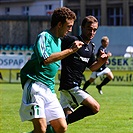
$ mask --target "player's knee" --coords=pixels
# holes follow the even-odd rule
[[[111,80],[115,78],[114,77],[112,74]]]
[[[111,81],[114,77],[113,73],[111,72],[107,75],[107,76]]]
[[[61,127],[60,131],[63,133],[65,133],[67,130],[67,125],[65,125]]]
[[[67,130],[67,125],[64,124],[64,125],[57,127],[54,128],[55,132],[58,133],[65,133]]]
[[[93,111],[94,114],[98,113],[100,110],[100,104],[97,103],[94,108]]]

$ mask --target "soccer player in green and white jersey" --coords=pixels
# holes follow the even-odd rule
[[[33,51],[34,52],[30,59],[21,70],[20,75],[21,73],[21,82],[23,90],[23,91],[22,101],[19,113],[20,111],[21,120],[24,121],[32,121],[34,129],[31,133],[64,133],[67,129],[67,124],[66,122],[64,113],[60,104],[56,96],[54,88],[55,82],[54,84],[54,79],[59,67],[60,67],[60,60],[75,52],[82,47],[83,43],[83,42],[79,41],[75,41],[71,47],[65,50],[61,51],[61,46],[60,48],[61,42],[60,37],[64,37],[69,32],[71,32],[76,17],[75,13],[68,8],[64,7],[62,7],[55,10],[54,11],[52,17],[51,24],[51,28],[39,34],[35,43]]]

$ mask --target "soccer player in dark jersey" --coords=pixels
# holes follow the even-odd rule
[[[83,43],[83,42],[79,41],[75,41],[71,47],[62,51],[61,50],[61,41],[60,37],[64,37],[69,32],[71,32],[76,17],[75,13],[68,8],[64,7],[56,9],[55,9],[52,16],[51,24],[51,28],[47,30],[46,30],[39,34],[36,40],[31,58],[24,66],[21,70],[20,75],[21,73],[21,82],[23,90],[22,103],[21,102],[20,112],[21,120],[24,121],[32,121],[34,129],[31,133],[63,133],[67,130],[67,125],[64,112],[56,96],[54,88],[55,84],[54,82],[55,76],[60,66],[60,60],[71,54],[72,54],[82,47]]]
[[[83,73],[87,67],[92,71],[94,71],[101,67],[106,61],[108,57],[105,53],[101,51],[101,57],[96,62],[94,52],[95,47],[93,43],[91,41],[95,35],[98,28],[98,23],[97,19],[93,16],[88,16],[83,19],[81,27],[82,32],[81,35],[76,37],[72,36],[67,36],[63,38],[62,43],[62,50],[69,48],[75,40],[79,40],[84,42],[84,44],[81,49],[79,49],[76,53],[72,54],[61,61],[61,70],[60,85],[59,89],[60,93],[60,102],[63,108],[66,115],[66,119],[68,124],[72,123],[83,118],[87,116],[97,114],[95,113],[99,112],[100,106],[98,102],[90,95],[82,89],[80,88],[81,82],[83,75]]]
[[[87,90],[86,89],[93,81],[94,83],[94,81],[97,77],[102,75],[106,75],[106,76],[102,82],[100,83],[102,84],[97,85],[96,88],[97,88],[99,93],[102,94],[103,94],[102,90],[102,86],[106,85],[106,84],[112,80],[114,76],[113,75],[112,71],[105,65],[108,64],[108,61],[102,65],[97,71],[93,72],[92,73],[89,80],[85,82],[83,89],[83,90]],[[97,54],[96,53],[97,59],[98,59],[100,55],[101,50],[102,51],[108,54],[108,56],[112,56],[112,53],[108,51],[107,52],[107,48],[109,44],[109,38],[107,36],[103,36],[101,40],[101,44],[102,44],[99,48]]]

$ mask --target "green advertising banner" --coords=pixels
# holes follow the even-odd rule
[[[129,71],[133,71],[133,58],[132,57],[130,58],[125,58],[121,56],[122,57],[111,57],[107,60],[109,60],[109,64],[107,66],[112,70],[120,70],[121,71],[125,70]]]
[[[11,69],[13,70],[9,69],[1,69],[0,72],[0,82],[3,83],[20,83],[20,70],[18,69]]]
[[[111,57],[109,58],[109,62],[108,66],[112,71],[114,75],[114,79],[110,82],[109,81],[109,85],[133,85],[133,58],[116,57]],[[0,69],[0,83],[20,83],[20,69]],[[84,73],[83,81],[82,84],[84,84],[84,83],[88,78],[89,80],[90,74],[91,76],[91,71],[87,69]],[[59,84],[60,80],[59,81],[60,77],[60,70],[59,70],[55,78],[55,83],[58,84]],[[93,84],[97,84],[101,83],[102,79],[103,81],[104,76],[100,76],[102,77],[98,77]]]
[[[10,81],[10,70],[8,69],[9,70],[5,69],[1,69],[3,70],[0,70],[0,83],[7,83],[5,82],[9,83]]]
[[[114,76],[114,78],[110,83],[109,81],[109,85],[133,85],[133,71],[118,71],[114,70],[116,71],[112,71]],[[0,83],[20,83],[20,70],[18,69],[12,70],[2,69],[4,70],[0,70]],[[88,80],[91,74],[91,71],[87,70],[84,72],[84,76],[83,78],[82,83],[83,85],[85,81]],[[58,84],[59,84],[60,80],[60,69],[56,75],[55,79],[55,83]],[[101,83],[102,79],[103,81],[104,76],[101,76],[97,78],[93,84],[97,84]]]
[[[16,69],[17,70],[12,69],[14,70],[11,70],[11,82],[14,83],[18,83],[16,82],[20,83],[20,70]]]
[[[114,79],[111,81],[110,81],[108,85],[133,85],[133,71],[112,71],[114,76]],[[92,72],[90,70],[86,70],[84,73],[84,77],[83,78],[82,83],[83,85],[85,81],[89,79]],[[95,84],[96,85],[101,83],[104,78],[104,76],[101,76],[97,78],[93,84]],[[59,83],[60,76],[60,72],[59,70],[56,76],[55,81],[57,83]]]
[[[133,71],[112,71],[114,76],[114,79],[107,84],[112,85],[125,85],[123,86],[128,85],[133,85]],[[105,77],[106,76],[101,76],[97,78],[93,84],[95,84],[96,85],[101,83]],[[85,71],[84,74],[84,75],[85,78],[83,79],[88,80],[89,79],[91,72],[89,71]],[[84,84],[84,81],[83,82]]]

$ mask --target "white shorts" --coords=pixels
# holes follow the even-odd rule
[[[73,111],[74,111],[74,109],[80,105],[82,101],[88,97],[90,95],[88,93],[81,89],[77,86],[69,90],[61,90],[60,93],[60,102],[63,109],[68,107],[69,108]]]
[[[111,71],[107,66],[107,69],[106,67],[103,71],[99,72],[94,71],[96,72],[92,72],[91,76],[89,77],[95,79],[99,76],[104,75],[110,72]]]
[[[46,118],[46,122],[49,123],[49,121],[60,118],[65,118],[64,112],[57,98],[55,93],[52,93],[50,89],[45,85],[39,82],[34,82],[34,83],[30,80],[28,80],[25,85],[24,87],[22,101],[21,106],[19,111],[20,115],[22,121],[31,120],[34,118]]]

